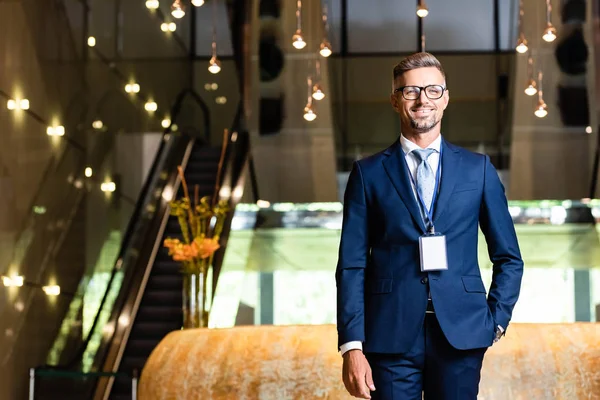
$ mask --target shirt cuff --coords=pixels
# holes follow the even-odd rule
[[[340,351],[342,356],[347,352],[350,350],[358,349],[362,351],[362,342],[360,341],[350,341],[340,346]]]

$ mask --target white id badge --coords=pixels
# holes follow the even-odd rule
[[[419,239],[421,270],[421,272],[446,270],[448,269],[446,247],[446,239],[444,235],[430,235],[426,236],[421,236]]]

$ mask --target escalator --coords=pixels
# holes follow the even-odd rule
[[[170,332],[181,328],[182,320],[182,288],[183,282],[178,263],[173,261],[165,248],[161,246],[155,259],[127,342],[119,368],[122,375],[116,378],[111,393],[110,399],[119,400],[131,399],[131,380],[126,377],[133,375],[134,371],[141,371],[149,355],[159,342]],[[193,145],[184,175],[187,182],[192,188],[198,184],[200,197],[213,195],[215,186],[221,149],[217,147],[203,146],[198,142]],[[167,237],[180,237],[180,229],[176,217],[171,216],[168,221],[161,242]],[[183,196],[182,189],[177,196]]]

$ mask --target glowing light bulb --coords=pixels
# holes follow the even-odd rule
[[[530,79],[528,83],[528,85],[524,91],[526,95],[531,96],[535,95],[537,92],[537,87],[535,80],[531,79]]]
[[[204,5],[205,1],[203,0],[192,0],[192,5],[196,7],[202,7],[200,6]]]
[[[13,99],[9,99],[7,102],[7,108],[10,110],[15,110],[17,108],[17,104],[15,100]]]
[[[217,56],[214,56],[210,59],[209,64],[208,71],[212,73],[212,74],[216,74],[220,72],[221,70],[221,65],[220,61],[215,57]]]
[[[172,5],[171,8],[171,14],[172,14],[174,18],[180,19],[184,17],[185,15],[185,11],[183,6],[180,1],[181,0],[175,0]]]
[[[420,5],[416,12],[416,13],[418,17],[423,18],[427,16],[429,12],[427,7],[423,4],[424,5]]]
[[[319,50],[320,55],[326,58],[330,56],[332,53],[331,47],[330,43],[326,40],[324,39],[320,45],[320,52]]]
[[[164,118],[161,123],[161,126],[166,129],[167,128],[171,125],[171,120],[168,118]]]
[[[535,111],[534,112],[535,116],[536,116],[539,118],[543,118],[548,114],[547,107],[546,103],[541,99],[540,99],[537,106]]]
[[[145,107],[146,111],[151,112],[152,112],[156,111],[158,107],[157,108],[157,103],[153,101],[149,101],[145,103]]]
[[[88,38],[87,43],[89,47],[94,47],[96,45],[96,41],[95,37],[91,36],[89,37]]]
[[[297,30],[295,34],[293,35],[292,39],[293,43],[292,43],[295,48],[299,50],[304,48],[305,46],[306,48],[306,43],[303,38],[300,30]]]
[[[30,103],[28,99],[21,99],[19,103],[20,108],[23,110],[28,110],[30,106]]]
[[[313,86],[313,91],[312,96],[315,100],[319,101],[326,97],[325,96],[325,95],[321,88],[320,83],[319,85],[318,83]]]
[[[93,175],[93,171],[91,167],[86,167],[84,172],[86,177],[88,177],[88,178],[92,176]]]
[[[517,52],[522,54],[528,51],[527,41],[525,38],[523,33],[522,32],[517,42],[516,50]]]
[[[317,117],[317,116],[313,109],[312,104],[308,103],[304,109],[304,116],[303,116],[306,121],[310,122],[314,121]]]
[[[147,8],[151,10],[155,10],[158,9],[159,5],[159,1],[157,0],[147,0],[145,4]]]
[[[103,128],[103,122],[100,120],[96,120],[92,123],[92,127],[97,130],[99,130]]]
[[[544,31],[542,38],[547,42],[553,42],[557,37],[557,32],[555,27],[550,23],[549,23]]]

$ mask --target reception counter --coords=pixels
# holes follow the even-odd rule
[[[139,399],[146,400],[203,399],[258,399],[265,400],[304,399],[350,399],[341,380],[342,359],[336,349],[337,336],[335,325],[306,325],[302,326],[252,326],[221,329],[196,329],[171,332],[154,350],[143,371],[139,385]],[[488,351],[484,363],[479,399],[487,400],[536,399],[600,399],[600,323],[570,323],[566,324],[511,324],[507,336]]]

